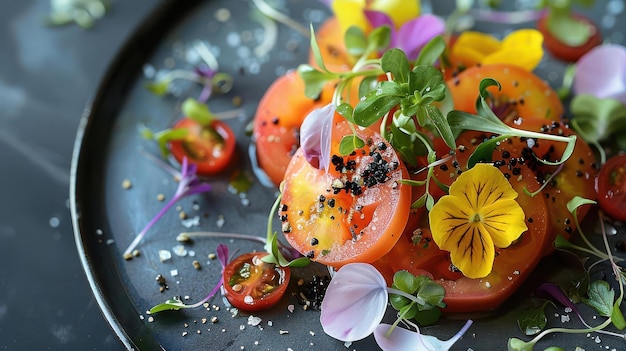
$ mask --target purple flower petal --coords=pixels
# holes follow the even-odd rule
[[[390,44],[390,48],[397,47],[396,43],[397,39],[397,32],[394,25],[393,21],[390,16],[385,13],[380,11],[370,10],[364,10],[364,14],[366,18],[372,27],[373,28],[377,28],[386,25],[390,27],[391,33]]]
[[[472,323],[469,319],[458,333],[449,340],[442,341],[433,336],[426,335],[422,335],[419,331],[415,332],[402,328],[396,327],[388,337],[387,334],[392,325],[386,324],[381,324],[375,329],[374,334],[376,340],[380,348],[384,351],[426,350],[433,351],[448,351],[457,340],[468,330]]]
[[[573,84],[573,89],[576,94],[590,94],[600,99],[609,98],[616,99],[626,105],[626,49],[623,45],[607,44],[596,47],[580,58],[576,65],[576,71]]]
[[[388,298],[385,279],[373,266],[363,263],[352,263],[344,266],[334,275],[327,289],[321,308],[320,321],[325,332],[332,337],[344,341],[354,341],[362,339],[370,335],[383,318],[387,306]]]
[[[216,253],[217,257],[223,268],[228,264],[229,255],[229,251],[228,247],[224,244],[219,244],[216,249]]]
[[[330,150],[333,122],[336,108],[332,103],[320,108],[313,110],[304,120],[300,129],[300,139],[306,160],[313,166],[319,169],[328,170],[330,163]]]
[[[397,47],[405,51],[409,60],[415,60],[423,47],[429,41],[435,37],[444,33],[445,29],[445,24],[439,17],[429,14],[424,14],[404,24],[397,33],[396,42]]]

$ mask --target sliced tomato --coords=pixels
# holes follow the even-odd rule
[[[626,221],[626,154],[620,154],[610,158],[601,168],[598,177],[597,184],[598,202],[603,211],[615,220]]]
[[[263,261],[260,259],[268,254],[264,252],[254,253],[255,252],[241,255],[230,261],[224,269],[222,274],[226,297],[231,304],[240,310],[253,312],[269,308],[277,304],[287,289],[291,274],[289,267],[280,267]]]
[[[281,182],[291,158],[300,145],[299,131],[304,118],[313,110],[327,104],[332,100],[333,88],[330,84],[322,93],[318,99],[307,98],[304,94],[305,84],[295,71],[290,71],[276,80],[268,89],[260,101],[255,115],[253,129],[253,137],[256,147],[256,156],[259,167],[265,172],[276,186]]]
[[[282,204],[279,213],[283,222],[282,227],[286,239],[294,248],[315,261],[337,268],[351,262],[373,262],[382,257],[395,245],[406,225],[411,201],[411,188],[398,181],[408,177],[407,170],[392,147],[377,133],[370,129],[356,130],[359,136],[366,144],[347,156],[338,156],[339,144],[342,136],[353,134],[347,122],[343,120],[334,127],[331,150],[332,163],[328,171],[313,167],[306,161],[301,148],[294,156],[287,170],[283,186]]]
[[[479,84],[483,78],[493,78],[501,84],[501,91],[494,87],[488,87],[491,97],[488,101],[494,112],[503,120],[508,122],[520,117],[527,119],[531,118],[547,120],[559,120],[565,111],[557,93],[543,80],[532,73],[517,66],[502,64],[474,66],[460,73],[447,82],[454,104],[454,109],[476,114],[475,103],[479,93]]]
[[[588,18],[579,14],[574,14],[573,17],[577,20],[592,28],[593,32],[590,38],[583,44],[575,47],[567,45],[554,36],[548,27],[548,16],[545,15],[537,21],[537,29],[544,35],[544,47],[555,57],[562,60],[570,62],[574,62],[595,47],[602,43],[601,33],[598,27]]]
[[[183,139],[173,140],[169,141],[171,154],[181,163],[184,157],[197,166],[197,173],[206,176],[215,175],[225,170],[235,160],[236,139],[235,135],[229,125],[220,120],[214,120],[208,125],[204,126],[192,119],[188,118],[183,118],[174,125],[173,129],[183,129],[187,130],[187,134]]]

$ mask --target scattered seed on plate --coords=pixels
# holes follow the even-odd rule
[[[132,186],[132,184],[130,180],[128,179],[124,179],[122,182],[122,188],[125,189],[130,189]]]
[[[158,194],[156,198],[159,201],[164,201],[165,199],[165,195],[163,194]]]
[[[195,260],[192,263],[193,267],[198,270],[202,269],[201,268],[201,266],[199,262],[200,261]]]
[[[213,323],[217,323],[218,322],[218,318],[215,316],[211,318],[211,322]]]
[[[208,258],[212,260],[216,258],[216,254],[214,253],[210,253],[209,255],[208,253]]]

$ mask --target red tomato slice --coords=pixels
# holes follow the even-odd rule
[[[615,220],[626,221],[626,154],[621,154],[612,157],[603,165],[599,172],[597,184],[598,202],[603,211]]]
[[[183,157],[187,157],[188,161],[197,165],[197,174],[208,176],[217,174],[225,170],[233,161],[235,157],[236,139],[233,131],[226,123],[220,120],[214,120],[207,126],[203,126],[193,119],[187,118],[183,118],[176,123],[173,129],[186,129],[188,132],[184,139],[170,141],[170,150],[173,156],[180,162],[182,162]]]
[[[408,177],[407,170],[392,147],[378,134],[370,129],[358,130],[359,137],[366,141],[365,145],[348,156],[338,156],[339,144],[342,136],[352,134],[347,122],[343,120],[334,129],[331,150],[333,157],[331,168],[328,172],[313,167],[305,159],[301,148],[294,156],[287,170],[283,186],[282,204],[279,214],[283,222],[283,232],[288,242],[307,257],[324,264],[336,267],[352,262],[373,262],[388,252],[399,238],[407,222],[411,197],[411,188],[398,181]]]
[[[296,71],[291,71],[276,80],[268,89],[260,101],[254,118],[253,137],[256,147],[256,156],[259,167],[265,172],[275,185],[280,184],[291,158],[300,145],[299,130],[304,118],[313,110],[328,104],[331,100],[333,92],[333,87],[329,85],[322,93],[319,99],[309,99],[304,94],[304,84]]]
[[[261,257],[266,256],[265,252],[249,253],[241,255],[229,262],[224,269],[222,274],[225,291],[225,296],[232,305],[241,310],[251,312],[266,309],[276,305],[284,294],[288,286],[291,272],[289,267],[281,267],[261,261]]]
[[[454,104],[454,109],[476,114],[475,103],[479,93],[479,83],[484,78],[493,78],[501,84],[501,91],[495,87],[487,88],[493,98],[489,100],[492,110],[503,120],[507,122],[514,120],[519,117],[549,120],[559,120],[565,111],[557,93],[544,81],[532,73],[516,66],[503,64],[475,66],[463,71],[447,82]]]
[[[579,14],[574,14],[574,18],[583,23],[593,28],[593,33],[586,43],[582,45],[574,47],[568,45],[562,42],[552,34],[547,25],[548,16],[544,15],[537,23],[537,29],[544,35],[544,47],[555,57],[562,60],[570,62],[575,62],[586,53],[602,43],[601,33],[598,27],[588,18]]]

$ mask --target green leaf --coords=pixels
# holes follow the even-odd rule
[[[415,66],[424,65],[433,66],[439,58],[445,51],[447,47],[446,43],[442,36],[437,36],[433,38],[423,47],[414,63]]]
[[[373,52],[380,52],[388,48],[390,44],[391,38],[391,30],[389,26],[383,25],[373,29],[368,36],[368,48],[365,53],[368,55]]]
[[[338,105],[336,109],[337,112],[343,117],[347,120],[352,123],[356,123],[354,122],[353,113],[353,108],[350,104],[346,103],[341,103],[343,104]]]
[[[207,105],[200,102],[193,98],[188,98],[182,103],[181,109],[184,115],[189,118],[194,120],[203,126],[207,126],[216,118],[209,109]]]
[[[146,88],[152,93],[158,96],[162,96],[166,94],[168,90],[168,88],[170,81],[168,80],[164,80],[162,81],[150,82],[145,85]]]
[[[166,157],[169,155],[169,151],[168,144],[171,141],[184,139],[189,133],[188,129],[184,128],[180,128],[176,129],[167,129],[157,133],[154,136],[154,138],[157,142],[160,148],[160,150],[163,156]]]
[[[309,258],[305,257],[299,257],[301,258],[297,258],[289,262],[288,266],[291,267],[301,268],[304,267],[308,266],[311,262],[311,261]]]
[[[327,72],[323,72],[318,70],[312,66],[307,64],[302,64],[298,66],[297,71],[300,76],[303,80],[305,84],[305,89],[304,94],[309,98],[314,99],[318,99],[325,85],[330,81],[337,79],[338,76],[335,74]]]
[[[398,289],[409,294],[413,294],[420,287],[421,281],[418,279],[411,273],[405,270],[400,270],[395,273],[393,277],[393,283],[396,287]]]
[[[626,321],[620,309],[621,301],[618,300],[614,303],[611,316],[611,320],[615,327],[619,330],[624,330],[626,327]]]
[[[495,119],[490,116],[476,115],[461,111],[453,110],[448,113],[447,118],[448,122],[453,130],[457,130],[461,131],[466,130],[474,130],[498,134],[513,134],[510,127],[505,124],[496,117]]]
[[[583,298],[583,302],[589,306],[593,308],[602,316],[606,317],[610,317],[613,313],[614,296],[614,292],[611,288],[608,282],[602,280],[598,280],[592,282],[589,287],[587,292],[588,298]]]
[[[384,53],[380,61],[381,63],[381,68],[385,73],[390,72],[393,76],[395,82],[403,83],[407,83],[409,79],[408,76],[410,69],[409,62],[406,55],[402,50],[394,48],[389,50]]]
[[[575,47],[583,45],[590,39],[594,32],[593,26],[572,16],[569,9],[558,9],[552,8],[548,15],[547,24],[548,30],[563,44],[570,47]]]
[[[442,138],[445,142],[448,147],[453,150],[456,149],[456,144],[454,135],[450,126],[446,118],[437,107],[431,105],[426,107],[426,110],[428,118],[432,123],[435,127],[437,131]]]
[[[507,351],[533,351],[534,342],[524,342],[524,341],[517,338],[509,338],[507,344]]]
[[[585,205],[591,204],[595,204],[597,203],[593,200],[588,199],[578,196],[576,196],[570,200],[567,204],[567,208],[570,213],[574,214],[578,207]]]
[[[399,311],[399,316],[404,319],[412,319],[417,315],[418,311],[418,307],[416,303],[412,303],[402,307]]]
[[[393,308],[399,311],[401,309],[405,306],[409,305],[412,301],[409,299],[403,296],[395,294],[390,294],[389,296],[389,300]],[[394,287],[393,284],[392,287]]]
[[[485,162],[491,162],[493,153],[500,142],[509,137],[506,135],[502,135],[485,141],[478,145],[468,159],[467,164],[467,168],[472,168],[476,163]]]
[[[433,306],[441,307],[445,307],[443,301],[445,290],[441,285],[429,279],[422,282],[416,296],[420,298],[429,304]]]
[[[339,153],[344,156],[351,154],[355,150],[361,148],[365,145],[364,141],[356,135],[346,135],[341,139],[339,147]]]
[[[368,44],[368,40],[363,31],[359,27],[355,26],[350,26],[346,32],[344,38],[345,45],[348,53],[354,56],[359,56],[365,53]]]
[[[379,83],[377,88],[366,95],[364,99],[360,100],[355,107],[354,112],[354,119],[357,124],[364,127],[367,127],[373,124],[377,121],[394,107],[398,105],[401,100],[405,95],[398,84],[394,82],[384,81]]]
[[[373,90],[376,89],[378,82],[378,77],[376,76],[368,76],[363,78],[359,84],[358,94],[359,98],[365,97],[364,96],[368,93]]]
[[[314,60],[317,66],[324,71],[328,72],[328,70],[325,65],[322,57],[320,49],[316,40],[316,38],[314,30],[312,23],[310,25],[310,46],[311,52],[314,58]],[[316,94],[316,96],[318,95],[320,94]]]
[[[149,310],[150,314],[152,314],[168,310],[177,310],[182,309],[190,307],[186,305],[179,300],[175,299],[170,299],[163,303],[156,305]]]
[[[420,325],[424,326],[433,324],[439,320],[442,314],[441,309],[439,308],[429,308],[431,309],[426,309],[418,311],[418,312],[414,317],[415,321]]]
[[[542,330],[546,327],[547,323],[547,318],[545,312],[545,308],[549,301],[547,301],[539,306],[533,308],[529,308],[524,310],[520,312],[517,319],[517,323],[521,331],[525,333],[525,335],[529,336],[538,334]]]
[[[626,106],[616,99],[600,99],[592,95],[586,94],[581,94],[574,97],[570,103],[570,107],[573,117],[571,121],[573,128],[580,134],[583,139],[589,143],[608,141],[610,142],[616,139],[626,140]]]

